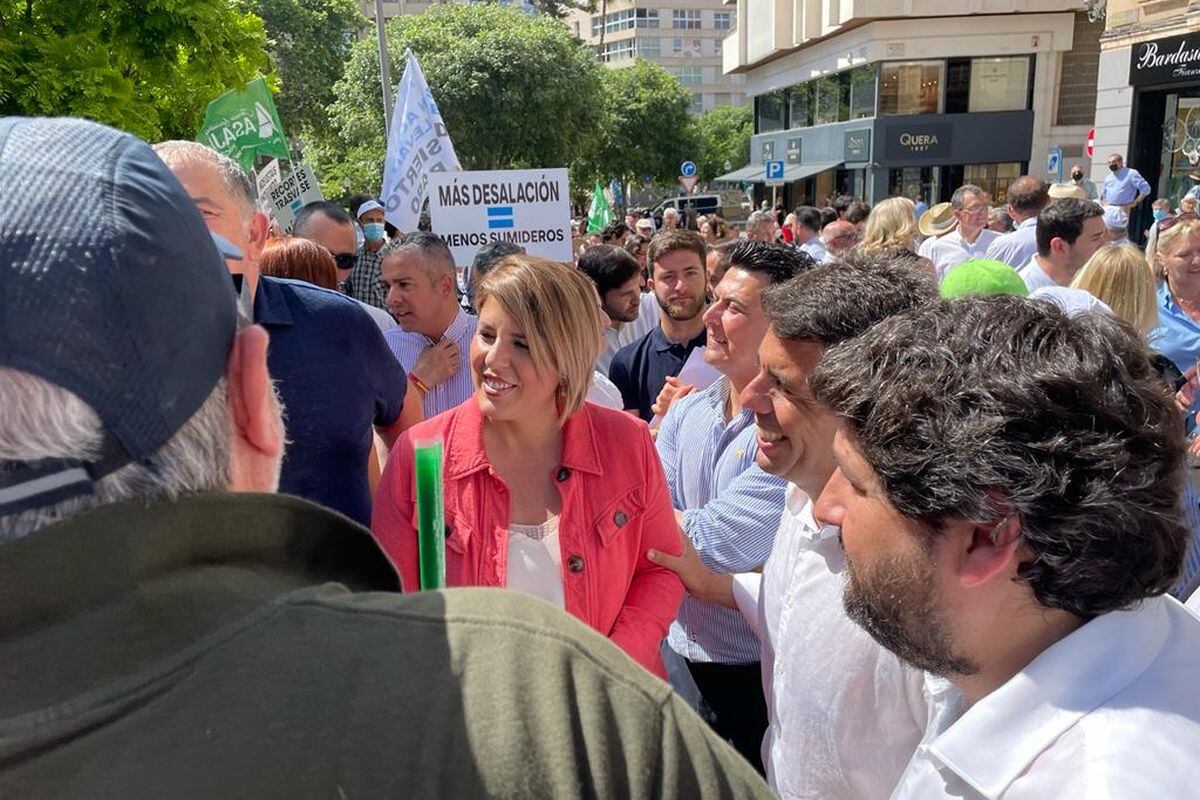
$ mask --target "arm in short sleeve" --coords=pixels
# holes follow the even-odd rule
[[[400,574],[402,591],[416,591],[419,587],[417,531],[415,521],[415,498],[412,443],[409,436],[401,435],[383,473],[374,500],[371,524],[372,534]]]
[[[769,475],[756,465],[752,465],[735,479],[715,498],[703,507],[684,511],[684,528],[706,566],[720,572],[747,572],[764,563],[770,554],[783,505],[786,485],[783,479]]]

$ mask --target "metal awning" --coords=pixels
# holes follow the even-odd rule
[[[783,181],[785,183],[789,183],[807,178],[830,169],[840,166],[844,162],[832,162],[830,163],[821,163],[790,165],[785,166]]]
[[[761,165],[754,165],[752,164],[714,179],[714,182],[761,182],[765,173],[765,168]]]

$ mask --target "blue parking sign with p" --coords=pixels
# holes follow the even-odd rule
[[[782,180],[784,176],[784,161],[780,160],[771,160],[765,162],[765,178],[768,180]]]

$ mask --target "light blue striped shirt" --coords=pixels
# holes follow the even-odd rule
[[[684,511],[684,529],[706,566],[723,573],[747,572],[763,564],[770,554],[784,503],[786,481],[767,474],[755,463],[757,445],[753,414],[745,408],[727,424],[723,416],[732,384],[723,377],[703,391],[692,393],[673,403],[663,421],[656,440],[674,507]],[[760,643],[739,611],[685,596],[668,636],[669,647],[690,661],[743,664],[760,661]]]
[[[426,419],[459,405],[473,395],[475,390],[471,373],[469,352],[471,339],[475,333],[477,318],[459,310],[442,337],[458,343],[460,357],[457,371],[446,380],[430,389],[423,399],[423,411]],[[384,337],[391,350],[408,375],[423,351],[435,341],[420,333],[406,331],[401,327],[396,327],[384,333]]]

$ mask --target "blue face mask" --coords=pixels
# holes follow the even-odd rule
[[[1168,217],[1168,212],[1163,209],[1153,209],[1153,216],[1156,221],[1162,221]]]
[[[385,227],[384,223],[366,223],[362,225],[364,236],[369,242],[377,242],[383,240],[385,233]]]

